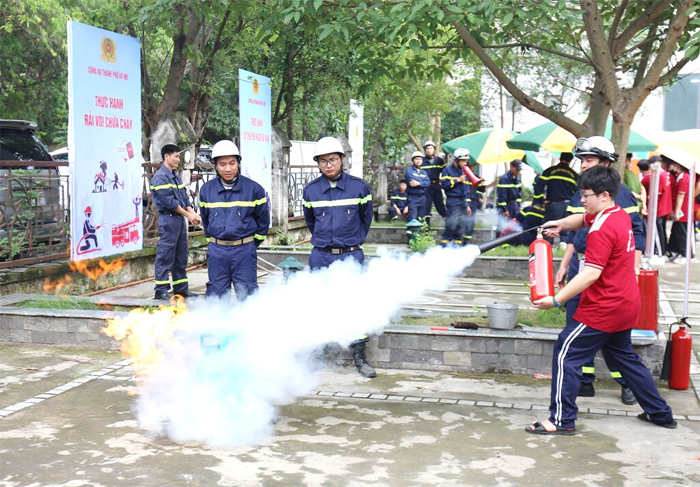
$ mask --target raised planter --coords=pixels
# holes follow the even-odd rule
[[[495,330],[484,328],[477,330],[459,330],[452,328],[435,330],[428,326],[410,325],[391,325],[386,327],[383,334],[377,337],[372,337],[367,348],[369,361],[377,367],[388,368],[476,373],[508,373],[525,375],[550,373],[552,352],[559,330],[525,327],[517,330]],[[31,295],[0,296],[0,343],[55,345],[94,349],[119,349],[119,342],[99,332],[110,318],[125,316],[125,312],[36,309],[12,306],[35,297]],[[655,376],[660,371],[665,339],[633,338],[634,348]],[[94,302],[133,307],[161,304],[152,300],[94,297]],[[607,369],[603,360],[599,356],[595,362],[601,378],[605,378]],[[347,351],[341,351],[341,358],[350,363],[351,359]]]

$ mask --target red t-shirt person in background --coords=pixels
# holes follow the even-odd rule
[[[526,427],[528,433],[546,435],[572,435],[576,433],[577,406],[576,398],[581,382],[583,364],[592,361],[597,351],[603,349],[610,367],[620,372],[627,385],[631,389],[644,411],[637,418],[668,429],[677,427],[670,407],[660,395],[651,374],[637,354],[632,350],[631,330],[636,324],[640,306],[640,300],[635,271],[635,249],[630,216],[615,203],[621,178],[613,168],[598,166],[583,173],[579,182],[581,198],[586,214],[575,214],[563,219],[546,223],[549,235],[554,236],[565,230],[575,230],[588,226],[589,230],[586,243],[585,262],[582,271],[553,297],[546,297],[532,303],[539,309],[558,307],[571,298],[582,292],[581,302],[574,317],[580,324],[563,329],[554,347],[552,365],[552,383],[549,419]]]
[[[659,179],[656,226],[660,247],[660,257],[665,257],[668,238],[666,227],[666,223],[672,211],[672,190],[670,176],[667,171],[661,169]],[[637,164],[643,175],[641,183],[645,188],[648,196],[647,207],[651,208],[650,194],[651,190],[651,164],[661,162],[661,156],[654,156],[646,162],[641,161]]]
[[[675,181],[672,185],[673,190],[672,200],[673,210],[671,214],[673,222],[667,248],[669,254],[669,258],[673,263],[685,264],[686,252],[687,226],[689,217],[693,217],[692,213],[689,215],[688,208],[689,198],[693,198],[694,186],[690,184],[690,176],[687,169],[675,161],[665,156],[662,156],[667,164],[671,177]]]

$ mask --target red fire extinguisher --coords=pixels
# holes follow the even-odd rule
[[[638,282],[641,299],[641,308],[636,329],[645,330],[650,330],[656,333],[658,332],[659,299],[658,290],[658,270],[650,269],[641,269],[638,278]]]
[[[468,177],[473,184],[477,185],[483,182],[483,179],[478,176],[467,166],[466,165],[463,169],[463,173]]]
[[[529,249],[530,254],[529,259],[529,277],[531,296],[531,301],[535,301],[548,296],[554,296],[553,261],[551,244],[543,238],[541,227],[538,231],[536,239],[530,244]]]
[[[692,337],[685,328],[690,326],[685,321],[685,319],[681,319],[679,323],[679,328],[671,337],[671,354],[670,365],[669,388],[677,390],[688,390],[690,381],[690,366],[692,350]]]

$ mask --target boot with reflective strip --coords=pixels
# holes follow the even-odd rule
[[[377,375],[374,369],[367,363],[365,353],[365,342],[361,342],[350,345],[350,347],[355,364],[358,371],[363,377],[369,378],[373,378]]]

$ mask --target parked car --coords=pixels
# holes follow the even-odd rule
[[[52,234],[57,234],[62,220],[61,216],[66,214],[62,206],[59,173],[56,168],[6,165],[0,168],[0,241],[8,236],[6,227],[18,211],[23,214],[24,222],[32,221],[32,235],[34,243],[45,242],[53,238]],[[0,161],[53,161],[48,149],[37,137],[37,124],[29,121],[0,119]],[[10,172],[21,177],[12,181],[13,202],[8,201],[8,177]],[[0,257],[7,258],[6,254]]]

